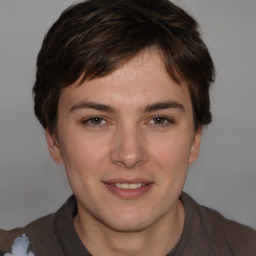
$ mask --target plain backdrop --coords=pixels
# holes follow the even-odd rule
[[[192,14],[200,23],[204,40],[208,46],[216,65],[217,73],[217,79],[211,91],[213,120],[212,124],[204,131],[200,156],[196,163],[191,166],[184,190],[200,203],[216,209],[227,217],[256,228],[256,86],[255,82],[256,68],[256,0],[176,0],[175,2]],[[34,219],[57,210],[64,202],[71,193],[66,178],[64,168],[53,163],[48,153],[44,137],[44,132],[34,116],[31,89],[35,80],[35,67],[36,57],[41,45],[44,35],[63,10],[71,4],[74,0],[0,0],[0,206],[0,227],[9,229],[18,226],[23,226]]]

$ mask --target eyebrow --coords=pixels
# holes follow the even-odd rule
[[[74,105],[70,108],[70,112],[72,112],[76,110],[83,109],[89,109],[87,108],[94,109],[100,111],[108,112],[109,113],[113,113],[117,112],[114,108],[107,105],[91,102],[82,102]]]
[[[180,103],[175,101],[167,101],[165,102],[159,102],[152,104],[147,105],[143,111],[144,112],[153,112],[158,110],[169,109],[169,108],[180,109],[183,113],[185,110],[184,106]]]
[[[70,112],[72,112],[81,109],[88,109],[88,108],[109,113],[116,113],[117,111],[116,109],[108,105],[98,103],[90,102],[86,102],[86,101],[74,105],[70,108]],[[185,110],[184,106],[180,103],[175,101],[165,101],[163,102],[158,102],[151,104],[148,105],[141,111],[145,113],[150,112],[152,112],[160,110],[172,108],[175,109],[180,109],[183,113]]]

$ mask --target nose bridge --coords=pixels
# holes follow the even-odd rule
[[[146,147],[141,129],[137,126],[127,125],[128,126],[123,126],[118,129],[115,134],[113,146],[111,154],[111,158],[112,162],[120,166],[122,166],[128,169],[131,169],[147,161],[147,154]]]

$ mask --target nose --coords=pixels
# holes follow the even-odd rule
[[[115,133],[113,145],[112,150],[110,156],[113,163],[119,166],[121,166],[127,169],[132,169],[143,164],[143,163],[147,162],[148,158],[148,153],[147,153],[145,140],[142,133],[139,128],[132,128],[130,127],[126,129],[121,129]]]

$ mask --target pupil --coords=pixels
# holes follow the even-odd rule
[[[156,123],[161,124],[163,123],[164,119],[162,117],[158,117],[155,119]]]
[[[96,117],[92,119],[92,122],[95,124],[97,124],[101,122],[101,118],[97,117]]]

